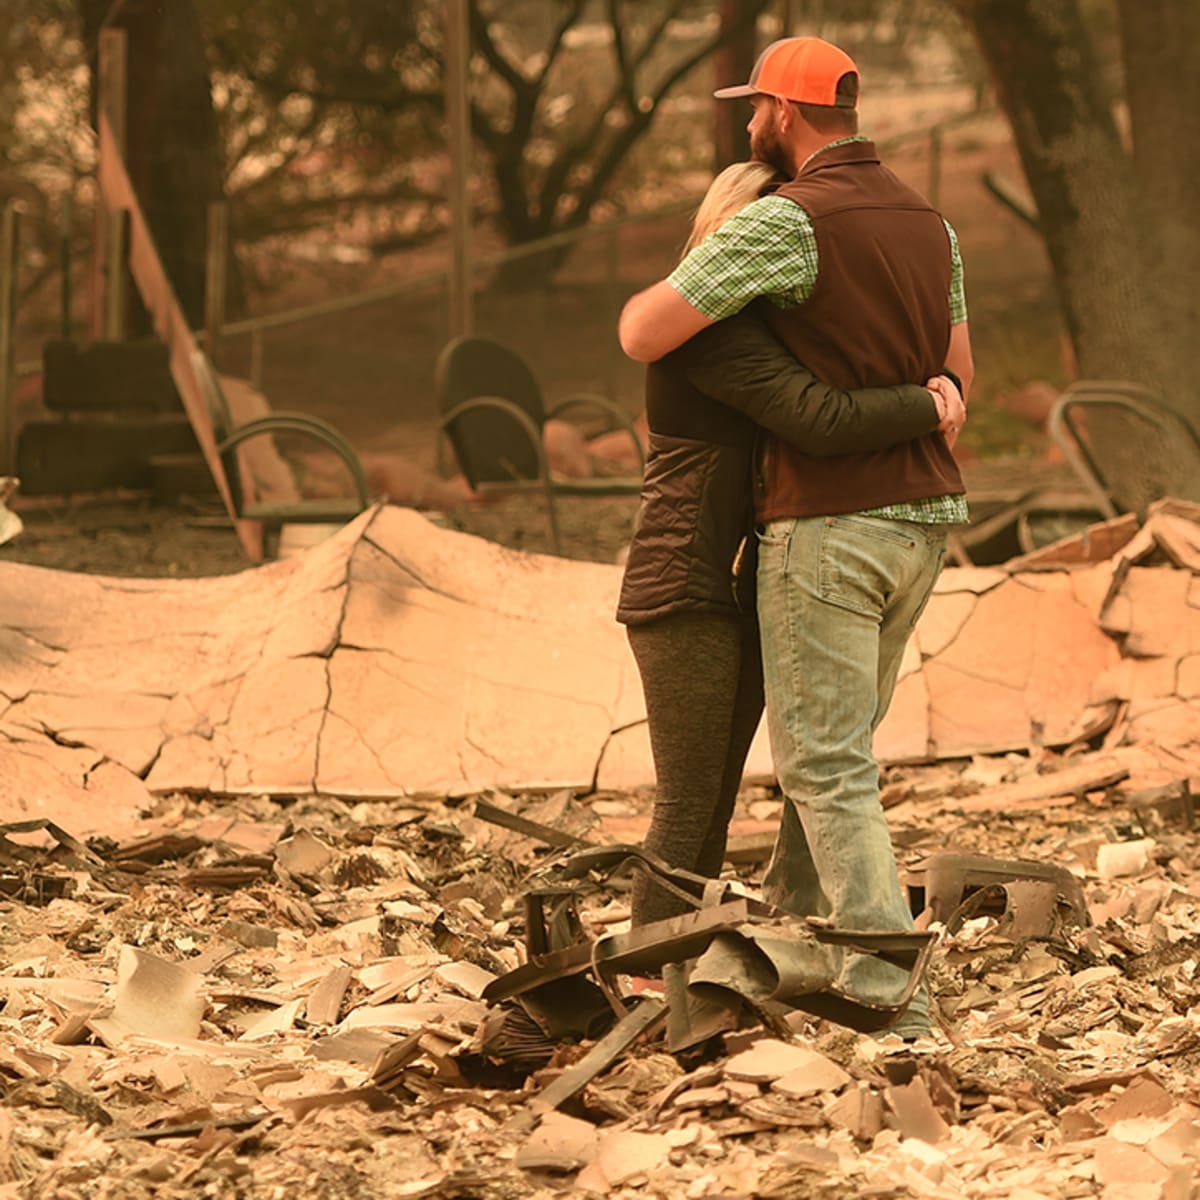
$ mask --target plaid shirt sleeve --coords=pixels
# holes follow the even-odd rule
[[[800,206],[782,197],[768,196],[753,202],[736,214],[689,252],[666,281],[690,304],[712,320],[721,320],[739,311],[756,296],[766,295],[782,308],[798,307],[810,296],[816,281],[818,268],[817,243],[811,220]]]
[[[956,233],[951,224],[943,219],[950,243],[951,251],[951,267],[950,302],[951,324],[964,323],[968,318],[965,296],[963,263]]]

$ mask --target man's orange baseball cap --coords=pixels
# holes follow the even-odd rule
[[[714,97],[727,98],[766,94],[797,102],[829,107],[855,108],[857,103],[858,69],[850,56],[836,46],[818,37],[804,36],[780,39],[767,46],[757,60],[746,84],[722,88],[714,92]],[[853,86],[838,91],[839,81],[848,74],[854,76]]]

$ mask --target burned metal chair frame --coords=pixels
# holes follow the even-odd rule
[[[1166,406],[1160,397],[1150,389],[1131,381],[1113,380],[1081,380],[1071,385],[1055,405],[1048,422],[1050,434],[1105,516],[1112,519],[1131,508],[1120,500],[1122,484],[1098,457],[1078,418],[1089,409],[1114,409],[1132,416],[1163,436],[1163,443],[1190,455],[1195,461],[1196,477],[1200,479],[1200,434],[1178,413]]]
[[[590,393],[575,393],[546,409],[541,389],[529,365],[516,351],[493,339],[464,335],[449,342],[439,355],[435,370],[435,386],[440,414],[439,429],[449,441],[459,465],[471,488],[482,494],[515,494],[540,491],[545,501],[554,552],[563,553],[556,500],[557,496],[596,497],[639,494],[645,462],[641,442],[628,415],[606,398]],[[557,479],[552,477],[543,440],[544,424],[571,409],[587,408],[604,415],[609,431],[627,430],[640,465],[637,477],[601,477],[585,479]]]
[[[276,527],[286,523],[341,524],[351,520],[371,504],[365,473],[356,453],[339,431],[327,421],[310,414],[290,410],[274,412],[233,427],[232,417],[218,377],[206,355],[197,349],[194,364],[208,404],[236,515],[247,520],[261,521],[265,526]],[[251,438],[283,432],[299,434],[332,450],[345,467],[353,483],[354,496],[267,502],[248,501],[236,449]]]
[[[944,926],[948,936],[954,936],[968,919],[984,914],[1001,917],[1001,930],[1015,941],[1050,940],[1065,926],[1085,927],[1091,923],[1081,882],[1066,867],[1027,860],[1008,860],[948,851],[933,855],[908,871],[908,886],[912,908],[924,904],[933,920]]]

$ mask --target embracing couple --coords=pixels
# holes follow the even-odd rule
[[[960,258],[953,230],[927,202],[880,163],[874,144],[857,134],[858,69],[847,53],[816,37],[775,41],[760,57],[747,84],[715,93],[749,98],[752,159],[718,175],[697,215],[689,248],[672,275],[628,300],[618,330],[625,353],[647,364],[646,403],[651,436],[639,523],[628,558],[619,607],[642,678],[657,778],[656,802],[645,846],[674,866],[715,877],[721,871],[730,816],[765,697],[772,754],[785,805],[763,897],[799,915],[820,915],[848,929],[912,929],[881,804],[872,737],[890,702],[905,645],[942,567],[948,528],[968,519],[963,484],[951,450],[965,417],[965,397],[973,374]],[[848,955],[837,985],[859,1000],[892,1004],[904,986],[905,973],[868,955]],[[641,879],[634,893],[634,923],[663,919],[682,910],[674,896]],[[911,1038],[930,1032],[929,994],[923,985],[892,1031]]]

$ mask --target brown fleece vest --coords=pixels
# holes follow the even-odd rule
[[[810,298],[798,308],[781,309],[766,301],[759,310],[792,353],[821,380],[840,389],[924,382],[944,366],[950,331],[951,248],[942,219],[918,193],[880,164],[874,145],[864,140],[821,151],[778,194],[802,206],[812,220],[818,248],[818,278]],[[806,456],[774,438],[767,439],[755,507],[759,520],[843,513],[964,491],[959,470],[941,435],[934,433],[882,451],[821,459]]]

